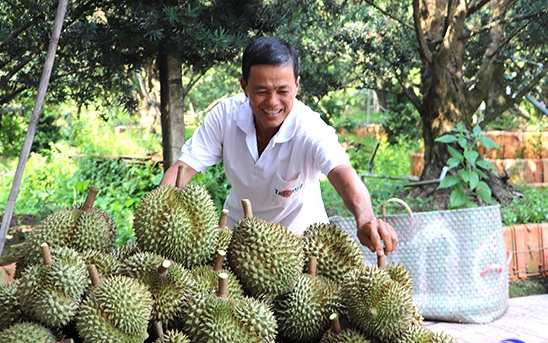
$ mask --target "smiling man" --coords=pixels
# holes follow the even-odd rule
[[[161,183],[175,185],[178,167],[182,165],[187,167],[183,182],[184,186],[197,174],[222,160],[231,189],[224,206],[230,211],[227,225],[232,226],[244,216],[241,204],[241,199],[250,199],[255,217],[284,225],[297,235],[301,235],[309,225],[316,223],[328,223],[328,219],[321,196],[320,177],[325,174],[342,199],[345,206],[355,215],[360,242],[380,256],[390,253],[397,246],[397,236],[393,227],[375,216],[368,191],[350,164],[349,158],[339,142],[335,130],[324,122],[319,115],[296,98],[300,82],[298,56],[293,46],[275,37],[268,36],[259,38],[250,43],[243,53],[241,86],[244,93],[222,101],[208,114],[201,125],[183,147],[179,160],[165,172]]]

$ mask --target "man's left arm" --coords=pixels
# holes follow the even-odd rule
[[[369,192],[364,184],[358,176],[355,170],[348,164],[336,166],[327,176],[329,180],[343,201],[347,209],[355,216],[357,227],[357,234],[361,243],[379,256],[387,255],[394,250],[398,242],[396,231],[391,225],[384,221],[377,218],[374,213]]]

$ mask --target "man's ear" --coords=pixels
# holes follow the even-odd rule
[[[247,85],[244,79],[242,78],[240,78],[240,84],[243,91],[246,97],[248,97],[247,90]]]

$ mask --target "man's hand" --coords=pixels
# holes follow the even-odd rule
[[[357,235],[361,243],[373,252],[377,252],[377,256],[382,256],[387,255],[395,249],[398,243],[397,235],[395,229],[385,221],[376,218],[358,227],[357,231]],[[382,246],[384,241],[384,247]]]

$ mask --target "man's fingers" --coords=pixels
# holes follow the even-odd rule
[[[383,251],[387,254],[395,250],[398,242],[396,233],[394,228],[389,224],[381,220],[379,220],[378,230],[382,240],[385,246]]]
[[[371,222],[370,238],[374,248],[372,251],[377,253],[377,256],[383,256],[384,254],[384,248],[381,239],[379,223],[378,221]]]

